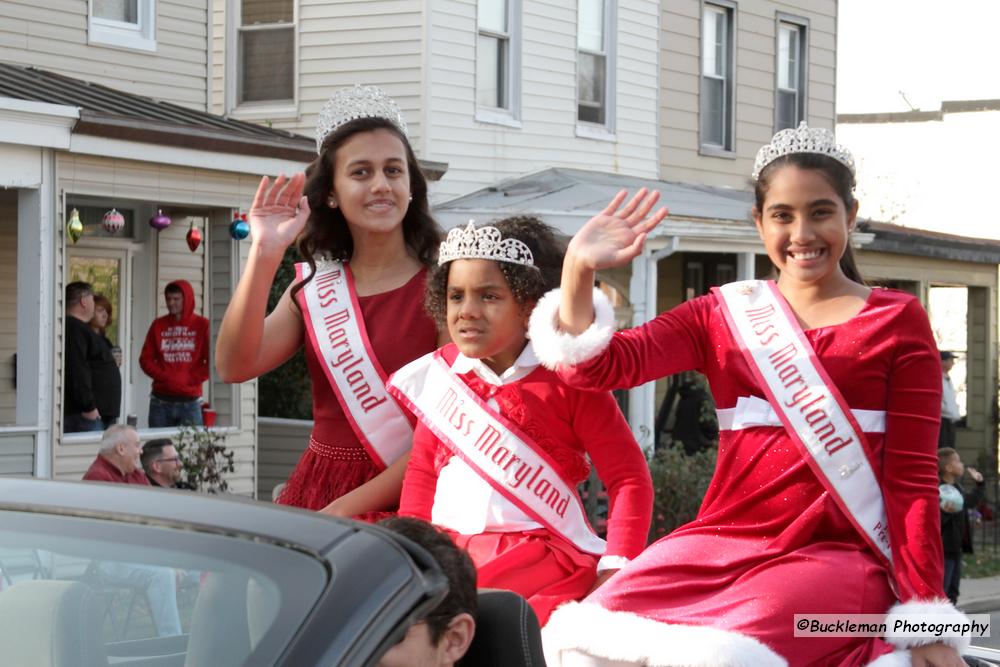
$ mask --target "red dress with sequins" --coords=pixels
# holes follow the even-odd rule
[[[792,667],[819,665],[850,667],[864,665],[893,648],[880,638],[831,636],[794,638],[793,614],[885,614],[896,600],[887,572],[832,499],[781,426],[721,431],[717,467],[697,518],[652,545],[587,600],[614,611],[626,611],[670,625],[709,626],[755,638],[786,659]],[[938,354],[925,312],[913,296],[892,290],[874,289],[860,312],[846,323],[807,330],[805,335],[850,408],[885,412],[885,433],[866,433],[873,465],[885,499],[899,599],[903,601],[943,598],[936,453],[941,387]],[[718,409],[733,408],[740,396],[765,398],[730,331],[714,294],[689,301],[641,327],[616,334],[607,350],[588,362],[559,372],[570,385],[593,389],[633,386],[685,370],[696,369],[707,376]]]
[[[317,510],[376,476],[381,470],[372,460],[354,432],[322,369],[322,362],[306,335],[305,354],[313,388],[313,430],[307,447],[278,499],[277,503]],[[427,271],[422,269],[404,285],[388,292],[357,298],[372,347],[384,371],[389,374],[409,362],[437,348],[437,327],[423,307]],[[359,518],[371,520],[379,518],[384,513],[370,513]]]

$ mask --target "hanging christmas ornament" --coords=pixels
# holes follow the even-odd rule
[[[102,219],[102,227],[108,234],[116,234],[123,229],[125,223],[124,216],[114,208],[105,213]]]
[[[156,215],[149,219],[149,225],[157,231],[161,231],[170,225],[172,221],[170,217],[163,214],[162,210],[158,209]]]
[[[67,224],[66,229],[68,235],[73,244],[75,244],[83,234],[83,225],[80,219],[78,210],[74,207],[71,211],[70,218]]]
[[[191,252],[195,252],[201,243],[202,241],[202,233],[192,222],[186,237],[187,244]]]
[[[246,214],[244,213],[236,216],[230,225],[229,232],[232,238],[238,241],[245,239],[250,234],[250,226],[246,219]]]

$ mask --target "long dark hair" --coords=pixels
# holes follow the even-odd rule
[[[320,154],[306,170],[304,192],[310,207],[310,215],[298,244],[299,253],[311,268],[309,277],[293,286],[291,296],[295,296],[315,274],[317,254],[328,254],[339,260],[349,260],[353,253],[353,238],[340,208],[330,208],[327,203],[332,191],[336,152],[346,141],[357,133],[385,129],[396,135],[402,142],[405,150],[412,198],[402,222],[405,243],[419,261],[429,267],[436,257],[436,251],[440,238],[440,231],[431,214],[427,196],[427,183],[407,138],[391,121],[381,118],[360,118],[345,123],[332,132],[323,142]]]
[[[821,173],[842,200],[846,209],[849,213],[855,204],[854,192],[855,178],[848,168],[840,162],[825,155],[814,153],[793,153],[778,158],[766,166],[761,172],[754,186],[755,208],[759,215],[763,215],[764,200],[769,187],[771,177],[783,166],[792,165],[802,169],[815,170]],[[866,284],[857,266],[850,242],[848,242],[839,263],[841,270],[847,278],[862,285]]]

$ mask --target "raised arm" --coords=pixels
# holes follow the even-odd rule
[[[295,309],[287,290],[272,313],[265,318],[268,295],[285,250],[297,237],[305,226],[310,211],[307,199],[302,196],[305,174],[299,173],[288,179],[281,174],[271,185],[267,177],[262,178],[248,216],[252,241],[247,264],[224,316],[217,339],[215,361],[219,376],[226,382],[242,382],[256,377],[276,367],[291,356],[302,342],[303,328],[301,316]]]
[[[667,209],[663,206],[650,216],[660,194],[643,188],[622,208],[628,193],[624,190],[620,191],[602,212],[588,221],[570,241],[563,264],[559,318],[559,328],[564,332],[576,335],[585,331],[594,320],[592,290],[596,271],[626,264],[640,253],[648,233],[667,216]]]

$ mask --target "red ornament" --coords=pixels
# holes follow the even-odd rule
[[[187,244],[191,252],[195,252],[201,243],[202,241],[202,232],[192,223],[186,236]]]

